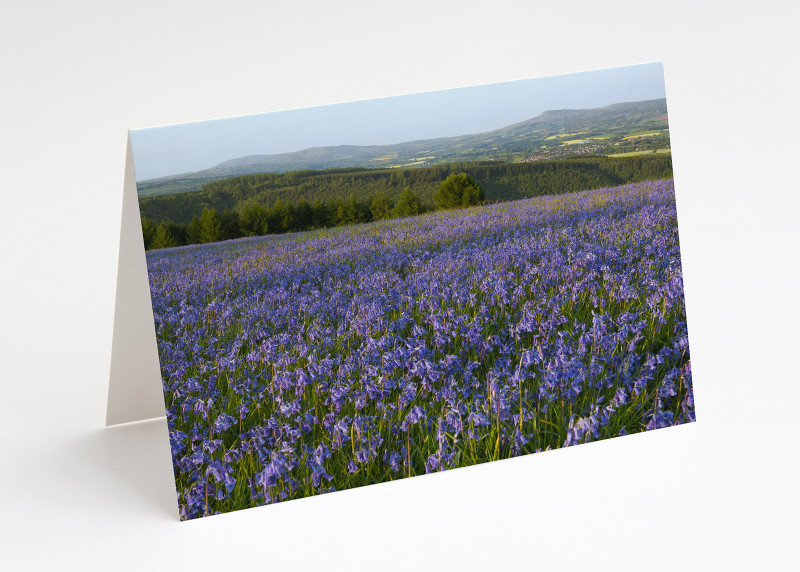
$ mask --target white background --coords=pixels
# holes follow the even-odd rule
[[[0,294],[0,569],[197,570],[246,566],[271,570],[328,569],[779,570],[792,568],[798,534],[798,263],[798,130],[796,26],[800,15],[795,3],[591,1],[549,2],[362,2],[298,3],[165,1],[7,2],[0,11]],[[126,129],[664,60],[698,420],[695,424],[512,460],[183,523],[178,521],[164,421],[104,430]]]

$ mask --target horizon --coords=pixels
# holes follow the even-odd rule
[[[666,98],[662,62],[652,63],[393,96],[258,114],[130,130],[131,143],[137,182],[191,173],[214,167],[228,161],[256,155],[275,155],[315,148],[348,145],[363,147],[386,145],[488,132],[532,119],[547,111],[594,109],[616,104]]]

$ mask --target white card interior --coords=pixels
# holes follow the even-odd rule
[[[128,138],[122,208],[119,256],[106,421],[107,426],[165,416],[165,407],[147,271],[130,137]]]

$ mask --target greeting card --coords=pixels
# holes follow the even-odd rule
[[[642,65],[130,131],[108,417],[110,424],[166,414],[181,519],[189,519],[488,462],[691,422],[695,420],[667,110],[662,64]]]

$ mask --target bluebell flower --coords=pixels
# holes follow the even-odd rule
[[[223,432],[226,430],[236,422],[236,419],[222,412],[216,419],[212,427],[212,432],[217,433]]]

